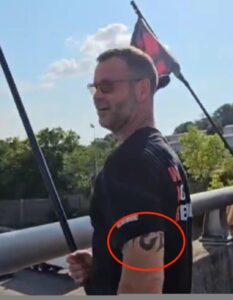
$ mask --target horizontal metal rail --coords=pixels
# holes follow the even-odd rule
[[[59,223],[57,221],[56,223],[48,224],[0,234],[0,275],[2,275],[15,272],[25,268],[69,253],[69,250]],[[93,230],[90,221],[90,217],[80,217],[80,218],[69,220],[68,222],[75,239],[81,250],[90,247]]]
[[[2,275],[15,272],[25,268],[69,253],[69,250],[58,222],[29,228],[0,234],[0,275]],[[197,216],[205,213],[202,241],[217,244],[219,241],[223,243],[228,242],[232,239],[225,221],[225,217],[224,210],[227,205],[233,204],[233,187],[228,187],[220,189],[191,195],[193,216]],[[82,217],[68,221],[75,240],[81,249],[87,248],[91,247],[91,243],[93,231],[89,217]]]
[[[207,212],[217,209],[225,207],[228,205],[233,204],[233,187],[225,187],[227,188],[223,188],[200,193],[194,194],[191,195],[192,207],[193,215],[196,216],[200,215]]]

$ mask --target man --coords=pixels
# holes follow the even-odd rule
[[[110,130],[120,143],[119,147],[111,154],[97,178],[91,203],[90,216],[94,230],[92,245],[93,257],[88,251],[77,251],[68,256],[70,274],[79,285],[83,284],[87,294],[96,295],[130,293],[189,293],[191,289],[191,270],[192,260],[191,237],[191,219],[190,198],[184,171],[178,159],[154,125],[153,106],[153,96],[158,87],[158,76],[150,57],[138,49],[132,47],[124,49],[113,49],[105,52],[98,57],[98,64],[95,71],[94,83],[89,85],[98,115],[100,125]],[[174,260],[179,254],[182,248],[182,237],[177,227],[165,218],[153,215],[140,214],[129,217],[116,226],[111,237],[111,249],[120,261],[129,266],[136,268],[159,268],[151,271],[141,271],[120,265],[110,254],[107,247],[107,235],[114,223],[126,216],[138,212],[153,212],[160,213],[177,221],[183,230],[186,238],[186,245],[183,254],[176,262],[165,268],[163,266]]]

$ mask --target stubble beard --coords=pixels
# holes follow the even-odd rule
[[[109,130],[115,135],[119,134],[125,126],[130,120],[132,112],[136,104],[136,96],[133,90],[131,90],[125,99],[113,107],[112,106],[108,112],[107,120],[104,119],[99,116],[99,122],[101,126],[101,127],[105,128]]]
[[[116,135],[120,133],[127,124],[128,122],[129,124],[132,114],[133,110],[135,106],[136,99],[134,95],[133,94],[129,94],[126,100],[119,103],[119,104],[116,108],[115,112],[114,112],[111,124],[111,129],[110,129],[114,135]],[[127,101],[127,105],[125,107],[125,101]],[[130,97],[131,101],[129,99]]]

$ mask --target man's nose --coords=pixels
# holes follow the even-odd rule
[[[105,95],[102,91],[101,93],[101,89],[98,87],[97,87],[93,95],[94,102],[95,101],[99,101],[105,97]]]

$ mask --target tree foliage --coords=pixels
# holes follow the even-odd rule
[[[225,104],[220,107],[212,114],[212,118],[220,130],[223,130],[224,126],[231,124],[233,124],[233,104]],[[177,126],[174,131],[174,134],[176,134],[188,132],[189,127],[191,126],[195,126],[199,129],[201,130],[205,130],[208,134],[214,134],[215,132],[210,123],[206,117],[204,117],[196,121],[192,122],[191,121],[185,122]]]
[[[215,188],[220,187],[231,184],[233,179],[233,159],[229,152],[224,147],[223,143],[217,135],[207,135],[196,128],[192,127],[185,135],[180,138],[180,140],[182,147],[181,157],[186,168],[191,178],[197,181],[204,183],[211,188]]]
[[[232,124],[233,124],[233,104],[225,104],[219,108],[213,113],[213,117],[214,119],[217,123],[222,128],[227,125]]]
[[[44,155],[56,187],[60,194],[72,194],[80,192],[88,192],[91,187],[91,182],[93,178],[103,165],[106,158],[116,145],[116,142],[110,134],[103,139],[97,139],[89,146],[80,145],[80,136],[73,131],[65,131],[60,128],[50,129],[46,128],[37,133],[37,140],[41,148]],[[34,198],[47,197],[48,194],[43,181],[29,142],[27,139],[23,140],[16,138],[11,138],[4,140],[0,140],[0,199],[7,199]]]

